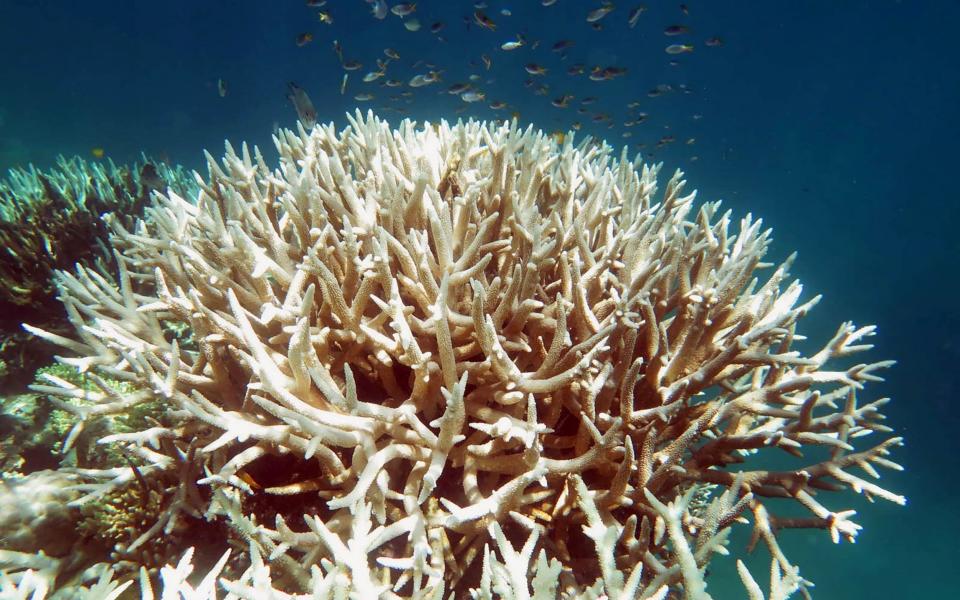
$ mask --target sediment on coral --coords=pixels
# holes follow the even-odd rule
[[[190,195],[196,186],[183,169],[143,157],[138,163],[118,166],[109,160],[103,163],[86,161],[78,157],[66,158],[60,156],[50,170],[39,170],[31,166],[25,169],[11,169],[5,179],[0,181],[0,344],[0,359],[6,368],[0,379],[0,387],[11,391],[29,382],[35,369],[49,361],[50,355],[35,345],[28,345],[29,336],[21,329],[21,322],[30,322],[53,331],[64,332],[68,326],[61,303],[57,300],[53,274],[57,269],[72,269],[77,262],[91,266],[100,261],[109,266],[114,260],[108,248],[108,231],[100,216],[111,211],[130,226],[142,215],[152,192],[165,192],[169,189],[181,195]]]
[[[818,299],[801,300],[801,285],[787,275],[792,258],[778,267],[763,262],[771,236],[752,215],[736,221],[715,202],[696,204],[678,170],[660,189],[658,165],[643,165],[592,140],[560,143],[536,129],[473,121],[397,127],[359,112],[342,131],[331,125],[277,133],[280,166],[271,170],[257,151],[228,149],[222,163],[211,157],[196,200],[163,193],[135,227],[111,220],[119,276],[114,280],[84,266],[57,275],[60,294],[76,332],[66,337],[29,329],[64,348],[63,362],[89,374],[127,382],[132,390],[83,391],[56,376],[34,389],[62,398],[64,408],[82,394],[86,404],[74,409],[83,423],[158,401],[167,414],[150,427],[107,435],[99,442],[123,446],[138,468],[73,470],[84,481],[78,507],[138,481],[166,482],[157,519],[123,550],[131,556],[188,517],[226,523],[243,572],[217,579],[229,553],[209,572],[201,598],[219,588],[239,597],[306,597],[460,598],[709,598],[706,569],[717,553],[743,552],[726,541],[733,526],[749,527],[771,556],[771,597],[785,598],[810,586],[777,541],[795,528],[822,529],[825,539],[852,541],[860,531],[841,489],[901,504],[905,499],[875,484],[876,467],[899,469],[886,455],[901,442],[881,420],[885,399],[865,398],[865,389],[891,361],[852,363],[848,358],[866,351],[875,329],[846,323],[809,357],[794,349],[799,323]],[[175,590],[192,570],[189,551],[179,564],[164,569],[164,584]],[[754,466],[767,454],[781,455],[789,466],[775,472]],[[737,563],[750,597],[763,597],[753,576]]]

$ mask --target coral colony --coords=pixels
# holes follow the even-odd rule
[[[52,346],[37,343],[20,326],[25,321],[58,333],[65,333],[69,328],[63,308],[56,298],[53,272],[58,269],[71,269],[76,262],[87,264],[113,260],[108,246],[108,230],[99,217],[103,213],[111,211],[130,225],[141,216],[153,190],[173,189],[181,194],[190,193],[197,188],[185,171],[144,157],[137,164],[119,166],[108,160],[103,163],[88,162],[76,157],[70,158],[58,157],[54,168],[44,171],[30,169],[11,169],[5,179],[0,180],[0,389],[7,390],[29,383],[36,366],[50,362]]]
[[[764,592],[742,562],[735,563],[750,599],[785,598],[811,587],[777,542],[785,528],[823,529],[825,539],[852,541],[860,530],[843,489],[901,504],[906,500],[872,482],[901,438],[889,437],[880,409],[887,402],[862,396],[890,361],[853,364],[875,329],[845,323],[809,357],[794,349],[798,322],[818,302],[788,278],[788,266],[763,263],[771,233],[749,215],[737,222],[716,203],[695,204],[678,171],[659,189],[658,167],[615,158],[603,143],[558,141],[532,128],[472,121],[397,128],[358,112],[340,132],[332,125],[277,133],[280,167],[271,170],[257,151],[227,149],[222,163],[211,157],[196,199],[161,193],[134,228],[111,220],[117,277],[86,267],[57,273],[60,296],[76,332],[67,336],[26,328],[62,348],[60,362],[80,373],[73,379],[47,372],[34,388],[77,417],[62,446],[65,454],[95,429],[93,446],[114,448],[100,463],[67,467],[7,481],[4,486],[67,499],[60,510],[89,516],[95,504],[115,532],[109,554],[83,563],[38,547],[5,550],[0,588],[25,597],[32,591],[85,588],[87,597],[115,598],[126,588],[196,598],[709,598],[707,569],[716,554],[743,553],[726,538],[740,526],[771,556],[769,590]]]

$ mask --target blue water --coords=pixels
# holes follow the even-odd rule
[[[396,15],[377,22],[360,0],[330,0],[333,25],[318,23],[313,10],[296,1],[47,2],[4,0],[0,28],[0,170],[29,163],[49,167],[57,154],[90,156],[94,147],[121,163],[143,152],[200,169],[203,149],[219,154],[224,140],[255,142],[270,156],[273,125],[294,126],[296,115],[284,96],[287,81],[295,81],[311,95],[322,122],[344,123],[343,113],[360,104],[396,122],[400,116],[381,107],[404,107],[412,118],[431,120],[464,116],[503,118],[517,111],[520,120],[554,132],[582,120],[582,132],[597,135],[685,171],[705,201],[721,198],[738,215],[751,211],[775,230],[774,259],[799,251],[795,270],[809,295],[822,292],[825,298],[805,323],[807,335],[820,341],[843,320],[880,324],[874,358],[896,358],[900,363],[868,397],[892,396],[888,421],[908,442],[893,458],[908,467],[904,473],[884,472],[883,485],[910,498],[908,507],[855,502],[864,529],[856,545],[833,546],[825,532],[784,532],[780,540],[805,577],[817,583],[816,598],[952,597],[953,544],[958,534],[958,363],[958,208],[955,143],[960,137],[960,72],[955,38],[960,9],[958,1],[688,1],[689,17],[673,2],[653,2],[632,30],[624,23],[631,5],[621,3],[592,31],[584,17],[597,3],[563,0],[544,8],[538,1],[490,2],[485,11],[498,25],[496,33],[463,23],[472,3],[420,0],[416,14],[423,26],[419,32],[407,32]],[[427,68],[411,68],[416,59],[437,64],[444,81],[414,91],[411,104],[388,102],[388,96],[408,88],[387,89],[359,82],[388,45],[402,55],[386,74],[404,81]],[[443,90],[478,73],[488,101],[501,100],[511,108],[495,112],[482,103],[467,105]],[[627,74],[612,81],[593,82],[564,72],[574,61],[627,67]],[[709,589],[719,598],[742,596],[727,559],[716,558]],[[548,96],[537,96],[523,86],[529,61],[547,67]],[[338,93],[343,72],[331,46],[335,38],[342,44],[345,57],[365,64],[351,73],[346,95]],[[589,110],[609,113],[617,125],[610,130],[575,112],[583,96],[600,98]],[[632,100],[650,117],[642,125],[623,127]],[[694,44],[694,52],[672,57],[663,48],[674,41]],[[529,44],[509,53],[498,46],[524,32]],[[668,39],[661,31],[672,24],[689,25],[692,33]],[[564,60],[549,47],[560,38],[575,41]],[[549,101],[566,93],[576,96],[567,109],[554,108]],[[653,99],[646,92],[661,83],[674,89]],[[428,29],[435,20],[445,22],[441,42]],[[375,100],[358,104],[353,95],[369,90]],[[298,48],[295,37],[312,32],[314,41]],[[661,149],[654,146],[665,134],[677,140]],[[703,45],[713,35],[724,39],[720,48]],[[217,79],[227,82],[227,96],[217,94]],[[484,52],[493,60],[488,72],[479,61]],[[758,553],[759,574],[768,560],[762,548]]]

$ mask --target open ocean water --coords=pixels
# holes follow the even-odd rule
[[[664,165],[664,175],[683,168],[700,201],[720,199],[739,217],[750,211],[774,229],[773,261],[798,251],[793,273],[803,281],[806,298],[820,292],[825,298],[801,325],[812,341],[824,340],[841,321],[879,325],[872,357],[897,359],[884,384],[870,386],[868,397],[891,396],[887,421],[907,442],[891,457],[907,470],[883,473],[883,486],[910,499],[906,507],[854,500],[863,529],[856,544],[833,545],[825,531],[785,531],[779,539],[819,598],[956,598],[956,544],[960,534],[958,373],[960,369],[960,249],[956,146],[960,136],[960,55],[956,40],[960,1],[650,1],[630,28],[629,15],[640,3],[620,1],[592,27],[586,15],[602,5],[596,1],[559,0],[549,7],[536,0],[473,2],[420,0],[412,14],[375,19],[364,0],[331,0],[319,8],[298,1],[0,1],[0,14],[0,173],[17,166],[50,167],[58,154],[131,162],[143,153],[205,172],[202,149],[219,156],[225,139],[258,145],[273,160],[272,129],[295,126],[296,114],[286,95],[290,81],[309,93],[321,123],[345,124],[344,112],[371,109],[394,124],[401,119],[515,118],[548,131],[594,135]],[[730,558],[717,557],[712,564],[708,590],[717,598],[745,597]],[[397,52],[382,76],[365,83],[388,47]],[[766,572],[767,552],[760,547],[751,563],[757,576]],[[434,71],[438,80],[411,88],[412,77]],[[447,93],[459,82],[483,97]],[[495,32],[472,17],[479,9],[494,23]]]

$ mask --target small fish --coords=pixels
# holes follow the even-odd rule
[[[393,6],[389,11],[398,16],[403,17],[415,12],[416,8],[416,2],[412,3],[401,3]]]
[[[689,33],[689,27],[682,25],[670,25],[664,29],[664,34],[668,36],[674,36]]]
[[[613,79],[613,78],[625,75],[627,72],[627,67],[609,66],[603,69],[603,74],[606,79]]]
[[[694,46],[686,44],[671,44],[664,49],[667,54],[675,55],[693,52]]]
[[[490,70],[492,62],[489,56],[485,54],[481,54],[481,61],[482,61],[484,65],[486,70]]]
[[[525,42],[522,37],[518,36],[516,40],[506,42],[501,45],[501,49],[505,51],[510,51],[519,48],[525,44]]]
[[[689,9],[687,5],[685,4],[680,4],[679,8],[684,15],[689,16]]]
[[[507,105],[505,102],[501,101],[494,101],[489,104],[489,108],[493,110],[500,110],[506,107]]]
[[[557,0],[541,0],[542,7],[543,6],[547,7],[551,6],[556,3]]]
[[[496,24],[481,10],[476,10],[473,15],[474,22],[481,27],[494,31],[496,30]]]
[[[103,158],[105,154],[105,150],[103,148],[99,147],[95,147],[91,149],[91,155],[98,159]]]
[[[400,60],[400,55],[395,49],[391,48],[387,48],[383,50],[384,55],[391,59],[396,60]]]
[[[342,63],[342,68],[348,71],[359,70],[364,65],[360,62],[355,60],[349,60]]]
[[[217,81],[217,88],[219,97],[223,98],[227,95],[228,91],[227,84],[225,80],[220,77]]]
[[[470,89],[471,85],[464,83],[456,83],[448,87],[447,93],[454,95],[459,95],[466,91]]]
[[[508,17],[512,16],[512,12],[510,9],[504,8],[500,10],[500,15]]]
[[[594,23],[604,18],[609,13],[614,10],[615,6],[612,2],[606,1],[608,2],[603,2],[601,6],[589,12],[585,20],[590,23]]]
[[[590,81],[603,81],[609,79],[604,72],[603,67],[599,66],[594,66],[591,70],[589,77]]]
[[[588,105],[595,103],[597,101],[597,97],[590,96],[582,99],[580,103],[585,106]]]
[[[551,133],[549,137],[555,142],[559,145],[563,145],[566,135],[566,133],[560,130],[556,130]]]
[[[367,2],[373,5],[372,10],[372,14],[376,19],[383,20],[386,16],[388,12],[388,6],[385,0],[367,0]]]
[[[421,74],[417,74],[408,81],[408,85],[415,88],[420,87],[427,85],[431,83],[425,76]]]
[[[373,82],[381,77],[385,74],[382,70],[380,71],[373,71],[369,72],[363,77],[362,81],[366,83]]]
[[[343,62],[343,52],[342,47],[338,40],[333,40],[333,47],[334,51],[338,58],[341,63]]]
[[[333,25],[333,20],[329,12],[325,11],[318,11],[317,17],[320,22],[329,25]]]
[[[439,21],[434,23],[429,27],[432,34],[437,34],[444,29],[445,25],[443,21]]]
[[[245,483],[251,488],[255,490],[259,490],[263,488],[248,472],[244,471],[239,471],[237,474],[237,478],[241,480]]]
[[[404,21],[404,26],[408,31],[415,32],[421,28],[421,24],[417,18],[412,18]]]
[[[574,42],[571,40],[564,39],[557,42],[552,46],[551,50],[554,52],[560,52],[574,45]]]
[[[468,90],[459,95],[464,102],[471,103],[476,102],[484,100],[485,96],[483,92],[478,90]]]
[[[439,80],[439,73],[432,71],[426,74],[419,74],[414,76],[407,84],[411,87],[420,87],[431,84]]]
[[[306,0],[306,6],[310,7],[319,8],[325,5],[327,0]]]
[[[546,74],[547,70],[546,68],[538,64],[534,63],[527,63],[524,67],[529,74],[534,75],[541,76]]]
[[[343,76],[340,87],[340,94],[344,96],[346,88],[348,82],[349,74],[345,73]]]
[[[395,79],[390,79],[386,81],[382,84],[388,87],[399,87],[403,85],[403,82],[399,80]]]
[[[723,45],[723,40],[719,37],[714,36],[710,38],[705,41],[705,45],[709,47],[718,47]]]
[[[366,93],[362,93],[354,96],[354,99],[361,102],[366,101],[372,100],[375,96],[372,94]]]
[[[566,108],[569,104],[569,102],[573,99],[573,95],[563,95],[551,101],[551,103],[554,107],[561,108]]]
[[[579,131],[583,125],[578,121],[571,124],[571,129],[575,131]]]
[[[297,36],[296,40],[296,44],[298,47],[302,47],[309,43],[313,40],[313,34],[306,32],[308,33],[302,33]]]
[[[577,63],[567,68],[567,74],[574,76],[583,74],[585,71],[586,65],[582,63]]]
[[[647,92],[647,97],[657,97],[670,92],[673,91],[673,87],[669,84],[659,84]]]
[[[630,28],[634,28],[638,21],[640,17],[647,9],[645,5],[639,5],[630,10],[628,17],[628,25]]]
[[[309,97],[303,89],[293,82],[289,82],[288,87],[289,91],[287,95],[288,99],[292,102],[297,112],[300,121],[306,129],[312,129],[316,124],[317,113]]]

